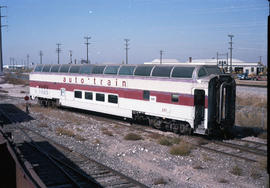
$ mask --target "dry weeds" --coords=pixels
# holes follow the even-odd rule
[[[258,107],[267,108],[267,98],[263,98],[255,96],[239,97],[238,95],[236,98],[236,104],[239,106],[251,106]]]
[[[154,181],[154,185],[164,184],[163,185],[167,184],[167,182],[163,179],[165,178],[160,177],[162,178],[159,178]]]
[[[43,122],[41,122],[37,125],[40,127],[46,128],[49,127],[47,123]]]
[[[213,161],[213,158],[209,157],[207,154],[203,153],[202,156],[204,161]]]
[[[139,135],[134,133],[129,133],[123,138],[126,140],[132,140],[133,141],[140,140],[143,138]]]
[[[157,133],[151,133],[147,136],[153,139],[159,139],[163,136],[161,134]]]
[[[170,154],[175,155],[177,155],[186,156],[190,154],[192,147],[193,149],[192,145],[184,141],[182,141],[177,145],[175,145],[170,148]]]
[[[87,139],[82,136],[78,134],[76,134],[75,137],[76,140],[81,141],[86,141]]]
[[[267,128],[267,116],[266,111],[264,115],[261,111],[255,110],[252,112],[248,112],[236,111],[236,124],[242,126],[253,127],[257,127],[262,128],[266,130]]]
[[[61,127],[57,127],[55,130],[56,134],[62,136],[60,135],[65,135],[71,137],[75,137],[75,133],[71,130]]]
[[[236,175],[237,176],[241,176],[243,172],[243,171],[239,166],[235,165],[230,171],[230,173]]]
[[[217,182],[222,183],[229,183],[229,181],[223,178],[221,178],[217,180],[219,181]]]
[[[110,136],[113,136],[113,133],[106,128],[104,127],[101,128],[103,134]]]

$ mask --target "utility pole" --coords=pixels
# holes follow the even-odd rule
[[[72,50],[69,50],[70,60],[70,64],[72,64]]]
[[[217,57],[217,66],[219,66],[218,61],[218,51],[216,55]]]
[[[59,55],[61,51],[60,46],[62,44],[58,43],[57,44],[56,43],[57,47],[56,51],[58,55],[58,64],[60,64]]]
[[[232,39],[234,36],[235,35],[229,34],[228,37],[230,37],[230,43],[229,41],[230,46],[229,50],[230,48],[230,73],[232,73],[232,48],[233,50],[232,45],[233,44]]]
[[[86,44],[85,42],[87,49],[87,64],[90,63],[88,57],[88,45],[91,44],[87,41],[92,38],[88,36],[83,38],[86,39]]]
[[[128,64],[128,51],[129,47],[128,49],[129,43],[127,43],[131,40],[129,39],[124,39],[125,43],[126,57],[126,64]]]
[[[3,61],[2,46],[2,27],[8,26],[6,25],[2,25],[2,21],[1,23],[2,20],[2,17],[6,17],[7,16],[2,16],[1,13],[1,9],[3,8],[7,8],[7,6],[0,6],[0,76],[3,72]]]
[[[227,66],[226,73],[228,70],[228,57],[229,59],[228,55],[228,51],[226,54],[227,62]]]
[[[163,52],[164,51],[160,50],[160,64],[162,64],[162,58]]]
[[[40,58],[40,64],[42,64],[42,60],[43,52],[40,50],[39,54]]]
[[[27,66],[26,64],[28,70],[29,67],[29,57],[30,57],[28,53],[27,56]]]

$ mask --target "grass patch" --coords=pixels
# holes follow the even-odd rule
[[[206,139],[202,138],[201,139],[200,137],[196,139],[196,144],[199,145],[203,145],[208,144],[208,141]]]
[[[237,176],[241,176],[243,172],[243,171],[239,166],[235,165],[231,170],[230,173],[233,174]]]
[[[223,178],[221,178],[217,180],[219,181],[217,182],[222,183],[229,183],[229,181]]]
[[[86,141],[87,139],[82,136],[78,134],[76,134],[75,137],[76,140],[81,141]]]
[[[197,170],[202,169],[204,168],[202,167],[198,164],[196,165],[195,166],[194,164],[193,169],[199,169]]]
[[[100,140],[96,138],[93,142],[93,143],[98,145],[102,143],[101,142]]]
[[[190,154],[192,147],[192,145],[184,141],[182,141],[177,145],[175,145],[170,148],[170,154],[175,155],[177,155],[186,156]]]
[[[204,161],[213,161],[213,159],[206,154],[204,152],[202,155]]]
[[[255,110],[251,112],[236,111],[236,124],[241,126],[254,127],[260,127],[266,129],[267,129],[267,115],[262,113],[261,110]],[[264,124],[264,127],[261,126],[263,126],[262,123]]]
[[[5,79],[5,81],[11,84],[16,85],[29,85],[29,81],[27,80],[18,79],[13,77],[12,76],[11,74],[7,74],[4,79]]]
[[[157,133],[151,133],[147,136],[149,137],[156,140],[157,139],[159,139],[163,136]]]
[[[113,133],[106,128],[104,127],[101,128],[102,133],[109,136],[113,136]]]
[[[63,135],[71,137],[75,137],[75,133],[71,130],[60,127],[57,127],[55,130],[57,135],[61,135],[59,136]]]
[[[40,127],[47,128],[48,127],[47,123],[43,122],[42,122],[37,125]]]
[[[162,178],[159,178],[154,181],[154,185],[164,184],[163,185],[167,184],[167,182],[163,179],[165,178],[160,177]]]
[[[167,138],[165,137],[163,137],[159,139],[158,143],[161,145],[169,146],[173,145],[171,141]]]
[[[256,179],[258,179],[263,176],[257,171],[253,168],[251,171],[251,172],[250,176],[255,180]]]
[[[141,140],[143,138],[139,135],[134,133],[129,133],[123,138],[126,140],[133,140],[133,141],[137,140]]]
[[[262,169],[263,170],[267,170],[267,159],[268,158],[265,157],[261,158],[261,159],[258,163],[258,167]]]
[[[240,106],[249,106],[260,107],[267,108],[267,99],[266,97],[264,98],[259,97],[255,96],[239,97],[238,95],[236,98],[236,104]]]
[[[161,137],[158,141],[159,144],[161,145],[170,146],[174,144],[179,144],[181,140],[179,137]]]
[[[81,132],[84,131],[80,128],[76,128],[77,131]]]

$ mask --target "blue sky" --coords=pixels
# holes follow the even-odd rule
[[[7,9],[2,9],[2,14],[8,17],[2,19],[2,23],[9,26],[2,28],[4,64],[9,64],[11,56],[19,63],[26,61],[26,55],[30,54],[30,62],[39,63],[39,50],[43,51],[43,63],[57,63],[56,43],[61,43],[60,63],[69,63],[69,50],[73,50],[73,59],[81,60],[86,58],[86,49],[84,36],[91,36],[89,50],[89,58],[92,63],[98,63],[109,62],[120,63],[125,60],[124,39],[130,38],[129,63],[137,64],[159,58],[159,51],[164,50],[163,58],[174,58],[186,62],[190,56],[194,59],[216,57],[216,52],[223,53],[228,53],[229,41],[228,34],[233,34],[233,57],[249,62],[258,62],[261,55],[264,65],[267,61],[267,17],[269,12],[267,0],[139,0],[14,0],[0,0],[1,6],[6,5]]]

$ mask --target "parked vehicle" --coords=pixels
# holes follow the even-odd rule
[[[249,80],[252,78],[248,77],[249,76],[245,73],[243,74],[238,74],[237,77],[238,79],[243,80]]]

